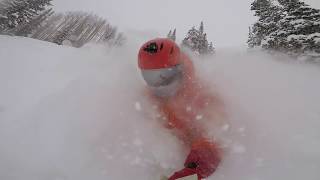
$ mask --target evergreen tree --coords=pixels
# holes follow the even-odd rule
[[[199,45],[198,49],[200,54],[208,54],[209,50],[209,44],[207,39],[207,35],[206,33],[202,34],[201,33],[201,28],[199,29],[200,35]]]
[[[278,22],[282,17],[282,13],[283,13],[281,8],[275,5],[269,0],[255,0],[251,5],[251,10],[255,12],[255,16],[257,16],[258,20],[249,31],[248,46],[252,48],[255,47],[268,46],[266,45],[268,42],[270,37],[268,36],[270,35],[276,31],[277,31],[278,27]]]
[[[204,34],[204,25],[203,21],[201,21],[199,29],[199,33],[202,34]]]
[[[214,49],[213,44],[212,42],[209,43],[207,39],[207,35],[208,34],[204,33],[204,24],[205,23],[201,22],[198,30],[197,28],[193,27],[188,31],[187,35],[182,42],[182,46],[183,48],[187,48],[191,50],[197,54],[202,55],[212,54],[214,53]]]
[[[252,29],[250,26],[249,28],[248,40],[247,43],[249,48],[253,48],[257,45],[255,44],[259,44],[256,42],[256,39],[254,33],[253,34]]]
[[[208,52],[206,53],[210,54],[213,54],[215,51],[215,49],[212,42],[211,41],[208,48]]]
[[[198,50],[199,38],[199,34],[198,29],[197,31],[195,27],[192,27],[188,32],[186,36],[183,40],[182,43],[182,47],[184,47],[189,49],[193,51],[193,52],[197,52]]]
[[[171,39],[174,41],[176,41],[176,30],[175,28],[172,34]]]
[[[167,36],[167,38],[172,39],[174,41],[176,41],[176,29],[172,30],[174,31],[170,30]]]
[[[19,26],[20,25],[28,23],[43,11],[45,10],[46,6],[51,5],[51,0],[6,0],[0,3],[0,29],[2,33],[13,31],[13,29]]]
[[[167,38],[170,38],[172,34],[172,30],[171,29],[167,35]]]
[[[54,13],[52,9],[51,8],[47,10],[46,10],[39,15],[34,18],[29,22],[28,23],[24,23],[15,28],[13,33],[18,36],[24,36],[26,37],[30,35],[38,29],[44,21],[46,21],[48,17],[52,15]]]
[[[258,20],[249,31],[248,46],[251,47],[261,47],[264,49],[283,52],[291,56],[298,57],[302,56],[304,57],[309,56],[313,58],[317,56],[320,60],[320,10],[311,7],[305,3],[298,0],[278,0],[279,6],[272,4],[272,1],[268,0],[256,0],[252,3],[251,10],[255,11],[255,15],[259,18]]]
[[[15,1],[6,0],[1,3],[0,9],[1,15],[0,21],[2,29],[3,30],[7,30],[15,28],[18,24],[28,22],[32,17],[35,13],[29,9],[28,8],[29,4],[24,0],[13,0]]]
[[[320,41],[319,43],[320,33],[320,10],[311,7],[303,2],[296,0],[279,0],[279,2],[283,7],[286,15],[281,22],[281,28],[278,30],[282,32],[282,41],[284,42],[282,45],[282,49],[285,49],[286,52],[292,55],[298,56],[310,52],[314,52],[319,53],[320,49],[319,50]]]

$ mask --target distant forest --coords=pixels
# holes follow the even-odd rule
[[[52,0],[5,0],[0,3],[0,34],[29,37],[62,45],[69,45],[75,47],[81,47],[87,43],[103,43],[112,46],[120,46],[125,43],[126,39],[123,33],[118,33],[116,27],[112,25],[104,19],[91,13],[81,12],[77,12],[55,13],[51,7]]]

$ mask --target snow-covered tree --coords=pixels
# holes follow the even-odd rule
[[[283,7],[285,12],[285,16],[281,22],[281,26],[278,30],[282,32],[283,41],[286,42],[282,44],[288,53],[299,56],[300,54],[313,53],[318,53],[320,56],[320,48],[319,50],[320,42],[320,10],[311,7],[305,3],[298,0],[279,0],[279,2]]]
[[[251,27],[249,27],[248,41],[247,42],[249,48],[254,48],[256,45],[257,44],[256,39]]]
[[[277,31],[278,27],[278,22],[282,17],[282,9],[278,6],[274,5],[271,0],[255,0],[251,5],[251,10],[255,12],[255,16],[259,17],[257,21],[249,30],[248,46],[252,48],[255,47],[259,47],[264,46],[268,39],[269,41],[268,36],[274,32]]]
[[[203,20],[200,24],[199,31],[200,34],[204,34],[204,25]]]
[[[64,41],[67,40],[71,42],[72,46],[76,47],[80,47],[89,42],[98,43],[103,43],[107,44],[111,46],[116,46],[121,45],[125,42],[125,38],[122,33],[118,34],[117,32],[117,28],[112,26],[104,19],[96,15],[84,12],[68,12],[61,14],[55,14],[50,17],[44,25],[37,30],[31,37],[38,39],[56,43],[59,44],[63,44]]]
[[[209,54],[209,44],[207,39],[207,35],[205,32],[203,35],[198,38],[200,38],[199,45],[198,49],[200,54]],[[201,35],[201,25],[199,31]]]
[[[272,4],[275,1],[267,0],[255,0],[252,4],[251,8],[259,19],[258,20],[249,31],[248,46],[251,47],[261,47],[264,49],[275,51],[279,51],[295,57],[304,56],[308,56],[309,53],[313,57],[320,56],[320,10],[311,7],[305,3],[298,0],[278,0],[279,5]]]
[[[213,54],[215,51],[215,49],[213,45],[213,42],[211,42],[209,43],[208,52],[209,54]]]
[[[43,11],[45,10],[47,6],[51,5],[51,0],[5,0],[0,3],[0,31],[3,33],[9,32],[20,25],[25,24],[29,22],[37,16]]]
[[[174,41],[176,41],[176,29],[175,29],[172,31],[170,30],[167,36],[167,38],[172,39]]]
[[[39,28],[40,28],[43,23],[54,13],[52,9],[51,8],[47,10],[46,10],[39,15],[35,17],[29,22],[24,23],[19,25],[14,29],[12,31],[14,35],[20,36],[24,36],[26,37],[30,35],[34,32]]]
[[[172,32],[171,39],[174,41],[176,41],[176,29],[174,29],[173,34]]]
[[[199,34],[198,30],[193,26],[188,32],[186,36],[183,40],[182,43],[182,47],[188,48],[189,49],[195,52],[196,51],[197,51],[198,44],[199,44],[198,40]]]
[[[213,44],[212,42],[209,43],[207,39],[207,35],[208,34],[204,33],[204,25],[202,21],[198,30],[194,27],[191,28],[188,32],[186,36],[183,40],[181,45],[183,48],[187,48],[191,50],[197,54],[202,55],[212,54],[214,53],[214,49]]]

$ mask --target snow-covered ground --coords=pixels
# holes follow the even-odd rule
[[[124,180],[131,179],[142,180],[159,179],[160,175],[170,173],[173,169],[180,170],[186,153],[181,148],[177,139],[152,118],[154,110],[143,95],[144,83],[136,66],[137,49],[145,39],[139,37],[131,38],[128,45],[119,49],[108,49],[102,46],[92,45],[77,49],[24,38],[0,36],[0,179],[9,180],[107,180]],[[217,180],[299,180],[303,179],[316,180],[320,179],[320,78],[320,66],[297,64],[287,64],[275,61],[266,56],[259,54],[249,55],[245,52],[234,50],[221,50],[213,58],[196,62],[198,73],[223,97],[229,117],[219,138],[225,149],[224,161],[216,173],[208,179]]]

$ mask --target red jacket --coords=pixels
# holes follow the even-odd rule
[[[221,160],[221,153],[216,143],[206,138],[206,131],[201,121],[213,118],[215,118],[209,114],[204,112],[211,112],[210,108],[216,108],[213,106],[220,106],[218,99],[211,95],[208,91],[208,89],[203,86],[195,76],[194,67],[192,62],[186,55],[182,55],[183,75],[182,85],[175,96],[166,98],[166,99],[153,96],[151,91],[151,97],[154,103],[158,105],[160,113],[167,118],[167,128],[172,129],[176,136],[177,136],[185,143],[186,147],[190,149],[190,152],[186,159],[185,164],[186,168],[181,171],[175,173],[169,180],[174,180],[187,175],[197,173],[199,179],[208,177],[216,170]],[[222,107],[215,107],[220,109]]]

